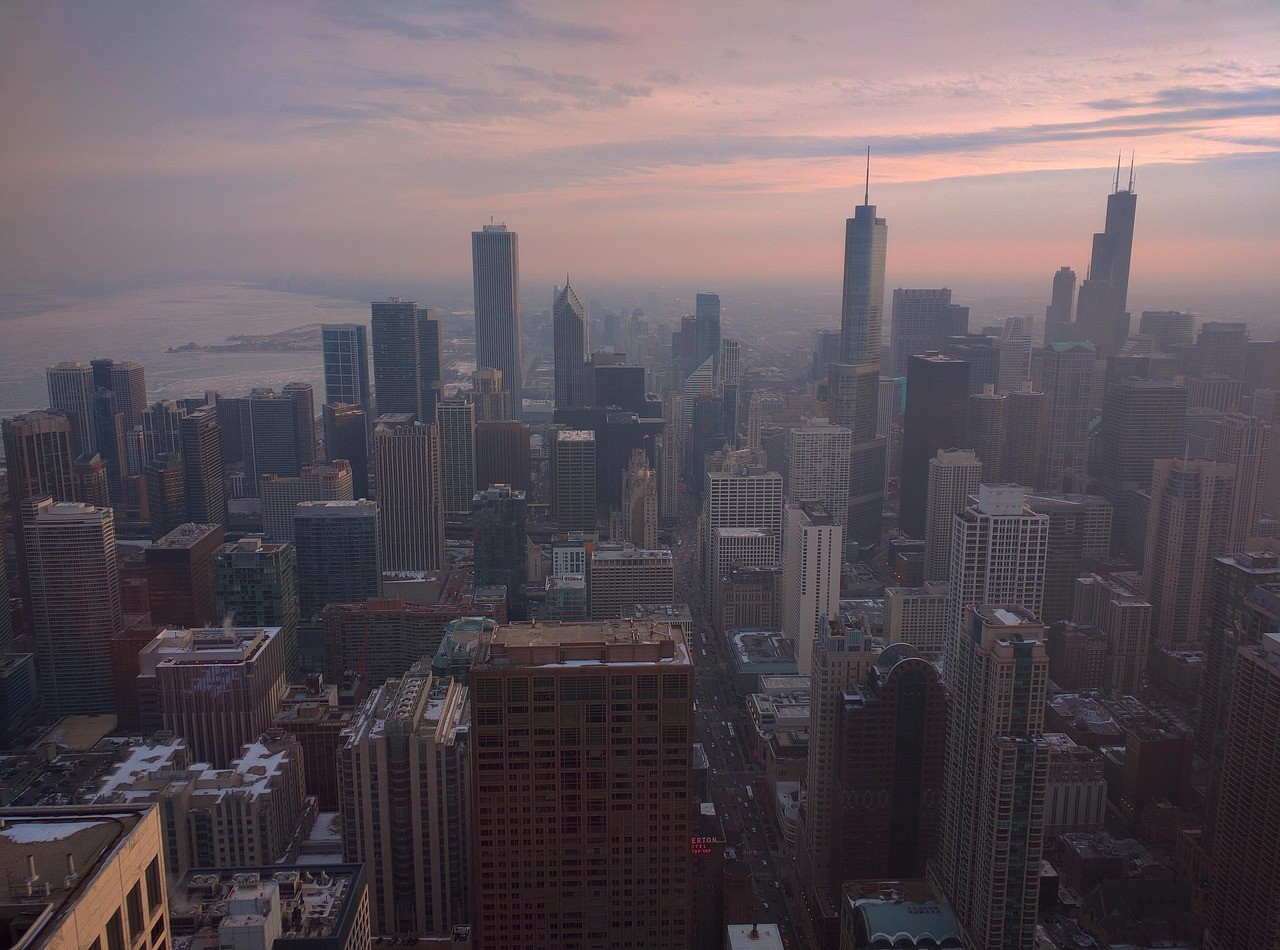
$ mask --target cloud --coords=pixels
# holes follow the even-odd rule
[[[404,14],[391,13],[385,4],[369,5],[340,2],[327,7],[325,12],[337,25],[363,31],[389,34],[402,39],[426,42],[495,39],[552,42],[571,45],[618,44],[628,41],[624,35],[613,29],[538,16],[529,13],[515,2],[477,2],[435,4],[429,7],[417,4],[408,5]]]

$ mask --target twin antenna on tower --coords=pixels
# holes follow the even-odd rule
[[[1128,192],[1132,193],[1134,190],[1134,152],[1131,150],[1131,161],[1129,173],[1129,177]],[[1118,153],[1117,163],[1117,167],[1114,184],[1114,192],[1119,194],[1119,187],[1121,167],[1121,159],[1122,153]]]

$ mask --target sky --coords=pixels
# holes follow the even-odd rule
[[[930,287],[965,279],[1044,281],[1063,263],[1083,274],[1122,152],[1124,186],[1133,154],[1138,207],[1132,285],[1244,286],[1280,295],[1280,3],[1048,0],[884,3],[853,0],[694,2],[235,2],[13,0],[0,6],[0,280],[8,285],[192,275],[246,278],[289,274],[378,280],[466,278],[470,270],[469,233],[492,218],[518,231],[524,275],[574,274],[597,280],[693,282],[701,289],[737,281],[839,282],[843,221],[863,198],[866,147],[871,146],[870,198],[889,223],[889,279]]]

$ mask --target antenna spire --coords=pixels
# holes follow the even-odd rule
[[[866,172],[866,176],[864,190],[864,205],[869,205],[869,168],[871,148],[869,144],[867,147]]]
[[[1135,152],[1131,149],[1131,160],[1129,176],[1129,185],[1128,189],[1131,194],[1134,190],[1134,168]]]
[[[1118,153],[1116,173],[1114,183],[1114,192],[1119,192],[1119,185],[1122,153]]]

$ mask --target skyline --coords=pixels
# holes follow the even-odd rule
[[[709,286],[748,281],[838,281],[842,221],[862,201],[864,148],[872,148],[870,199],[891,222],[890,284],[940,286],[981,279],[1044,283],[1065,263],[1083,278],[1117,153],[1136,154],[1137,193],[1142,197],[1134,247],[1133,296],[1146,299],[1160,286],[1236,285],[1267,295],[1280,287],[1269,263],[1280,256],[1279,15],[1266,3],[1174,7],[1158,3],[1094,4],[1082,9],[992,3],[928,14],[822,2],[784,11],[762,3],[655,10],[618,5],[471,3],[381,5],[369,10],[310,3],[180,8],[142,3],[105,7],[71,1],[0,12],[0,115],[12,135],[0,165],[11,187],[0,206],[1,276],[11,285],[192,275],[250,278],[286,274],[389,282],[469,277],[468,235],[492,218],[522,234],[522,270],[528,275],[581,273],[583,284],[657,279]]]

